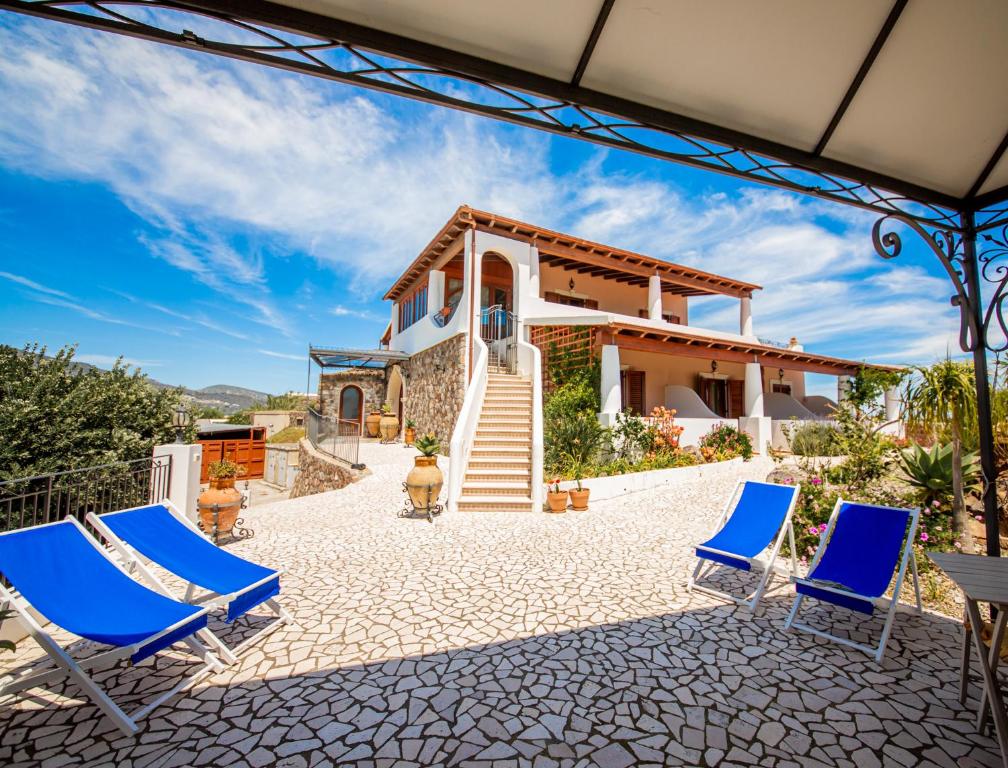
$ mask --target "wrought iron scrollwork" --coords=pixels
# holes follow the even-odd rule
[[[300,34],[249,20],[251,14],[237,10],[226,12],[188,4],[182,0],[0,0],[1,8],[276,67],[420,100],[672,161],[876,211],[881,214],[894,214],[956,231],[961,226],[955,210],[796,161],[786,161],[725,141],[702,138],[693,133],[610,113],[577,101],[577,91],[564,98],[536,93],[534,83],[525,88],[503,85],[494,79],[441,66],[406,61],[390,53],[372,53],[361,46],[312,29]]]
[[[872,232],[872,241],[876,252],[884,259],[892,259],[900,255],[903,246],[900,234],[890,227],[898,222],[912,230],[936,257],[946,272],[954,290],[949,302],[960,311],[960,346],[964,352],[973,352],[980,348],[999,353],[1008,349],[1008,328],[1005,317],[1005,306],[1008,301],[1008,237],[1008,225],[1003,226],[997,235],[982,231],[978,236],[976,260],[979,271],[976,294],[971,290],[963,236],[949,229],[937,229],[930,231],[918,222],[892,213],[875,222]],[[985,305],[984,285],[980,282],[994,286]]]

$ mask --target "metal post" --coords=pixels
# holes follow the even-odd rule
[[[973,212],[960,214],[963,227],[963,261],[967,291],[972,300],[970,310],[973,314],[977,337],[974,341],[973,357],[976,392],[980,459],[983,480],[982,487],[982,498],[986,535],[986,554],[993,557],[1000,556],[999,528],[997,494],[997,469],[995,460],[990,391],[987,367],[987,348],[984,324],[983,300],[981,294],[976,249],[976,235]]]

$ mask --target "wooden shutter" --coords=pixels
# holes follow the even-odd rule
[[[744,380],[729,380],[729,417],[736,418],[743,416],[744,400]]]
[[[630,370],[621,372],[621,383],[622,405],[623,410],[632,412],[642,416],[645,412],[645,372]]]

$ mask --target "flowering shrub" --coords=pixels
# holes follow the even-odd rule
[[[753,449],[750,436],[727,424],[719,424],[701,438],[699,448],[701,453],[706,461],[723,461],[741,456],[746,462],[753,457]]]
[[[649,429],[651,440],[651,450],[656,453],[663,451],[673,451],[679,448],[680,437],[684,430],[682,426],[676,426],[674,422],[676,410],[666,408],[662,406],[656,406],[651,413],[652,424]]]
[[[793,518],[795,532],[796,554],[803,565],[807,565],[812,559],[827,528],[829,518],[840,494],[839,490],[825,481],[821,476],[813,475],[806,481],[798,483],[800,490]],[[782,551],[788,554],[788,545],[785,541]],[[794,478],[787,478],[784,482],[794,482]]]

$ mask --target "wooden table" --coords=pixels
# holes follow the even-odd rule
[[[984,689],[977,725],[983,726],[986,710],[986,700],[990,703],[1004,766],[1008,768],[1008,721],[996,676],[1001,644],[1008,618],[1008,558],[993,557],[960,553],[942,553],[934,552],[929,554],[930,559],[963,591],[966,609],[983,675]],[[983,625],[979,610],[979,602],[986,602],[998,607],[989,650],[985,645],[981,632]],[[963,687],[968,667],[968,647],[964,647]]]

